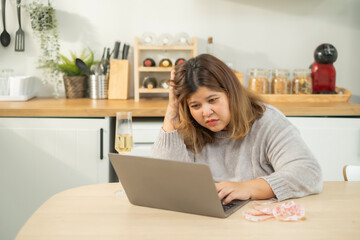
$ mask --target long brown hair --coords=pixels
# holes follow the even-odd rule
[[[200,152],[206,144],[214,142],[214,132],[199,125],[191,115],[187,100],[192,94],[196,92],[199,87],[206,87],[212,90],[226,93],[228,97],[231,117],[227,130],[231,133],[231,138],[240,139],[246,136],[250,130],[254,121],[262,116],[265,109],[263,102],[259,96],[251,92],[241,85],[238,79],[232,70],[223,62],[214,56],[207,54],[202,54],[194,58],[190,59],[175,67],[174,89],[174,93],[179,103],[179,115],[180,119],[179,123],[176,127],[179,133],[182,137],[188,149],[196,153]]]

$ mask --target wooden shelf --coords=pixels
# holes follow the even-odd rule
[[[333,103],[340,102],[348,102],[351,96],[351,92],[349,90],[342,88],[336,88],[336,92],[338,92],[338,94],[261,94],[262,98],[266,101],[269,102],[281,102],[302,103],[306,103],[304,102],[313,103],[328,103],[335,102]]]
[[[169,51],[167,50],[176,51],[187,51],[185,50],[191,51],[193,50],[193,46],[192,45],[188,45],[174,46],[176,45],[170,46],[165,46],[147,45],[139,45],[139,50],[158,50]]]
[[[138,71],[141,72],[170,72],[172,68],[173,67],[146,67],[140,66],[142,67],[138,67]]]
[[[168,93],[169,91],[168,89],[160,88],[146,89],[148,88],[139,88],[139,93]]]
[[[158,54],[162,55],[162,51],[175,51],[177,55],[178,53],[182,55],[185,51],[188,56],[193,57],[197,56],[198,52],[198,42],[196,37],[192,38],[192,41],[190,45],[172,45],[168,46],[150,45],[141,45],[139,37],[135,37],[134,42],[134,99],[137,103],[140,99],[140,94],[147,93],[147,94],[164,93],[168,93],[168,89],[154,88],[156,89],[146,89],[142,87],[142,80],[140,80],[140,73],[144,73],[149,72],[156,74],[157,73],[170,73],[173,67],[146,67],[142,66],[141,58],[146,54],[147,51],[155,51],[150,54],[158,55]]]

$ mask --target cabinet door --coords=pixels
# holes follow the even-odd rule
[[[109,149],[108,140],[109,120],[105,118],[24,118],[0,118],[0,150],[1,154],[0,167],[0,190],[1,194],[0,207],[0,239],[13,239],[16,233],[31,215],[43,202],[56,193],[70,188],[88,184],[109,182],[109,163],[107,154]],[[103,146],[100,146],[102,133]],[[100,156],[102,150],[103,156]]]
[[[147,157],[151,157],[151,150],[152,146],[156,139],[159,133],[163,123],[163,118],[134,118],[133,121],[133,130],[134,144],[134,148],[130,155],[143,156]]]
[[[303,138],[318,160],[322,168],[324,181],[344,181],[342,169],[345,164],[356,164],[360,165],[360,118],[341,118],[319,117],[287,117],[300,131],[303,137]]]

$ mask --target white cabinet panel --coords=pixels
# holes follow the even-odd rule
[[[323,174],[323,180],[328,181],[343,181],[343,175],[342,170],[344,165],[349,164],[356,164],[360,165],[360,118],[350,118],[304,117],[287,117],[299,130],[302,134],[303,138],[318,160],[322,168]]]
[[[151,157],[151,149],[154,142],[159,133],[163,123],[163,119],[161,118],[146,118],[148,119],[142,118],[134,118],[133,123],[134,150],[129,155],[143,156],[147,157]]]
[[[16,233],[26,220],[43,202],[56,193],[72,187],[109,181],[109,163],[108,159],[109,145],[109,130],[110,126],[108,118],[0,118],[0,190],[1,194],[0,207],[0,239],[13,239]],[[100,129],[103,129],[103,159],[100,159]]]

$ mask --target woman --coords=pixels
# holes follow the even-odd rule
[[[280,201],[290,198],[300,197],[320,192],[322,188],[321,173],[320,166],[302,139],[298,131],[286,118],[282,113],[272,106],[264,104],[259,97],[243,87],[234,74],[222,61],[211,55],[204,54],[189,60],[175,67],[171,74],[169,102],[162,129],[153,147],[153,155],[159,158],[201,163],[207,164],[210,168],[215,181],[219,197],[225,205],[235,199],[266,199],[275,197]]]

